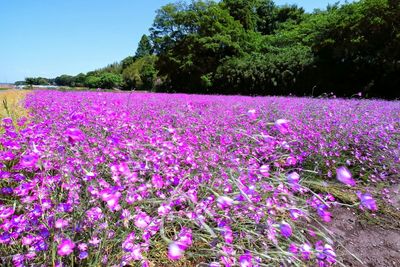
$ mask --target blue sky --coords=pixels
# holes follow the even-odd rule
[[[55,77],[62,74],[68,74],[75,75],[81,72],[86,72],[120,60],[134,53],[141,35],[148,33],[148,29],[151,25],[157,9],[163,5],[175,0],[38,0],[0,0],[0,82],[13,82],[29,76]],[[276,0],[275,4],[295,3],[309,11],[315,8],[325,8],[327,4],[337,2],[334,0]]]

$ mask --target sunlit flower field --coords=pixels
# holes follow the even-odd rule
[[[330,192],[318,192],[310,185],[317,183],[323,185],[337,184],[354,191],[353,207],[369,213],[379,212],[379,202],[364,186],[384,181],[397,182],[400,170],[400,103],[374,100],[355,100],[270,97],[211,96],[120,93],[35,91],[26,96],[25,107],[29,112],[29,119],[6,116],[2,119],[0,162],[0,260],[3,265],[24,266],[74,266],[195,266],[202,263],[206,266],[331,266],[337,262],[334,243],[325,230],[324,223],[331,220],[331,207],[341,205]]]

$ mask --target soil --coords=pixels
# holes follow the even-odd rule
[[[333,211],[333,220],[327,226],[336,241],[336,250],[338,257],[338,261],[342,262],[345,266],[351,266],[356,267],[360,266],[375,267],[396,267],[400,266],[400,232],[399,221],[390,220],[390,218],[382,218],[386,215],[381,214],[367,217],[353,209],[341,207],[336,207]],[[396,204],[400,204],[400,201],[396,202]]]

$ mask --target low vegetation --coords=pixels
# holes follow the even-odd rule
[[[2,146],[0,152],[1,176],[0,187],[0,259],[3,265],[48,264],[72,266],[195,266],[202,263],[208,266],[302,266],[307,265],[331,266],[337,262],[334,240],[327,234],[324,223],[332,220],[332,208],[343,205],[364,211],[366,218],[385,209],[383,203],[368,187],[396,180],[399,173],[399,102],[308,98],[216,96],[91,92],[36,91],[27,95],[25,103],[30,112],[30,120],[23,130],[16,129],[11,118],[2,119]]]

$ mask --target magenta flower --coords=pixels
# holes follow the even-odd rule
[[[244,254],[239,257],[239,261],[240,267],[253,267],[252,258],[252,257],[251,253],[248,252]]]
[[[121,197],[121,193],[112,189],[108,188],[103,190],[100,192],[100,196],[104,202],[105,200],[108,206],[112,211],[119,210],[120,206],[119,205],[119,198]]]
[[[28,168],[35,167],[36,164],[38,160],[38,155],[34,154],[29,154],[27,155],[23,155],[20,159],[19,164],[23,167]]]
[[[360,206],[362,209],[365,208],[373,211],[377,211],[378,210],[377,205],[375,201],[371,195],[372,194],[366,193],[362,194],[361,192],[357,192],[357,195],[360,200],[361,201]]]
[[[135,226],[139,228],[144,229],[148,226],[151,221],[151,217],[149,216],[144,212],[141,212],[135,216],[134,221]]]
[[[57,250],[58,255],[62,256],[66,256],[70,255],[75,247],[75,245],[71,240],[67,239],[63,239],[58,246],[58,252]]]
[[[270,167],[267,165],[262,165],[259,170],[260,172],[263,176],[268,177],[270,174],[269,175]]]
[[[289,211],[291,219],[295,221],[299,219],[298,218],[302,216],[303,214],[304,213],[300,210],[296,209],[290,209]]]
[[[257,118],[256,110],[255,109],[252,109],[248,110],[247,114],[249,118],[253,120]]]
[[[57,219],[55,222],[55,228],[62,229],[60,228],[64,228],[68,226],[68,220],[61,219]]]
[[[353,177],[352,176],[350,172],[346,167],[342,166],[342,167],[337,168],[336,172],[337,174],[337,179],[341,182],[347,185],[351,186],[355,186],[356,184],[355,180],[351,178]]]
[[[14,208],[10,207],[0,206],[0,217],[1,219],[5,219],[9,217],[14,214],[15,211]]]
[[[281,235],[285,237],[285,238],[289,238],[292,234],[292,230],[291,226],[287,223],[286,222],[282,222],[280,225],[280,231]]]
[[[187,248],[191,246],[193,242],[192,231],[191,229],[184,227],[183,227],[180,232],[178,236],[179,237],[177,241],[181,247],[182,248],[186,250]]]
[[[160,207],[158,209],[158,213],[161,217],[162,216],[168,215],[171,210],[171,208],[170,204],[168,204],[162,203]]]
[[[309,260],[311,256],[312,252],[312,248],[308,243],[307,245],[306,243],[301,246],[301,253],[304,260]]]
[[[275,127],[280,133],[284,134],[288,134],[290,130],[289,125],[289,121],[284,119],[279,119],[275,121]]]
[[[233,202],[233,199],[229,198],[231,197],[224,196],[220,196],[219,198],[218,196],[217,202],[217,206],[221,209],[226,209],[232,206]]]
[[[288,183],[293,184],[297,184],[300,180],[300,176],[297,172],[294,172],[290,173],[287,177],[287,179]]]
[[[76,128],[68,128],[64,133],[70,143],[74,143],[82,141],[85,139],[85,135],[80,129]]]
[[[169,259],[174,260],[179,260],[184,255],[184,251],[181,247],[177,242],[172,242],[169,244],[168,251],[168,255]]]
[[[328,207],[326,205],[322,204],[317,207],[317,211],[318,215],[322,218],[322,220],[326,222],[330,222],[331,220],[331,214],[328,210],[327,212]]]
[[[299,250],[298,246],[294,243],[291,243],[289,246],[289,252],[294,253],[292,254],[297,254]]]

